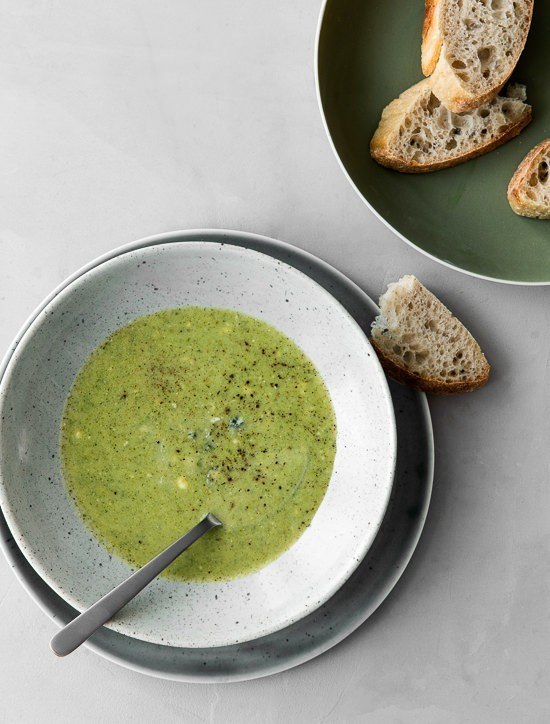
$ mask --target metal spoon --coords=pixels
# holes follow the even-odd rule
[[[52,638],[50,645],[54,653],[59,656],[64,656],[72,652],[89,638],[95,631],[109,620],[125,605],[131,600],[184,551],[203,535],[211,529],[224,524],[210,512],[203,520],[150,561],[68,624]]]

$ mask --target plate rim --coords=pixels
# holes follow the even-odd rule
[[[167,673],[131,662],[112,652],[92,639],[84,645],[103,658],[130,670],[156,678],[193,683],[224,683],[250,680],[264,677],[290,669],[306,662],[329,650],[344,640],[367,620],[389,595],[398,582],[416,550],[426,520],[433,488],[434,468],[434,442],[432,421],[425,393],[415,392],[422,414],[422,423],[426,430],[426,468],[423,478],[424,495],[414,532],[407,541],[399,560],[400,565],[385,578],[381,594],[361,611],[361,615],[332,636],[323,644],[312,648],[305,653],[292,659],[277,659],[275,664],[243,675],[235,674],[222,675],[214,673],[207,675],[200,673],[196,675]],[[290,256],[295,255],[300,259],[310,263],[336,280],[369,307],[376,308],[375,303],[363,289],[337,269],[312,253],[288,243],[253,233],[216,228],[172,231],[148,237],[119,247],[128,249],[137,248],[141,244],[168,237],[193,238],[197,235],[226,235],[230,244],[235,237],[241,237],[251,242],[276,249]],[[40,585],[44,585],[48,594],[67,604],[37,575],[12,539],[1,536],[0,546],[17,579],[42,611],[60,627],[66,622],[56,613],[52,604],[46,602],[19,569],[20,563],[13,551],[19,551],[23,565],[28,566],[31,576],[36,576]],[[39,305],[20,329],[21,334],[33,318],[57,292],[62,283]],[[0,363],[0,378],[7,362],[18,342],[18,335]],[[86,264],[65,281],[71,279],[90,265]],[[9,527],[0,519],[0,528],[5,528],[10,533]],[[112,251],[97,258],[108,258]]]
[[[367,199],[361,192],[346,169],[335,146],[328,124],[324,108],[320,86],[319,67],[319,57],[320,41],[328,3],[335,0],[322,0],[318,18],[315,37],[313,65],[314,65],[315,93],[318,107],[324,129],[331,149],[341,170],[354,191],[372,213],[391,231],[400,239],[417,251],[431,260],[452,270],[472,277],[499,284],[530,287],[539,287],[550,286],[550,279],[545,281],[526,281],[496,277],[481,274],[453,264],[430,253],[413,242],[400,232],[387,221]]]
[[[202,252],[206,254],[222,253],[245,256],[254,264],[283,267],[291,278],[296,277],[311,286],[311,293],[315,292],[337,309],[343,323],[346,319],[364,344],[364,348],[374,366],[375,378],[378,386],[380,402],[386,412],[385,416],[388,439],[383,443],[387,467],[383,488],[378,486],[380,502],[374,525],[370,529],[365,528],[360,551],[350,559],[322,594],[300,606],[300,611],[290,616],[286,614],[283,621],[265,626],[260,630],[249,633],[243,638],[214,643],[209,646],[181,642],[173,646],[180,648],[185,647],[201,649],[245,643],[284,629],[317,610],[340,589],[359,566],[372,546],[389,505],[395,476],[397,453],[397,432],[395,414],[387,378],[367,336],[357,321],[337,298],[314,279],[286,261],[279,260],[264,252],[240,245],[237,240],[229,245],[220,240],[205,238],[183,240],[178,232],[170,232],[132,242],[129,249],[127,243],[91,261],[60,284],[45,304],[40,305],[34,316],[25,323],[25,331],[18,336],[18,345],[12,344],[10,356],[0,364],[0,392],[10,381],[10,374],[25,348],[46,317],[57,305],[80,288],[80,284],[100,273],[103,268],[126,258],[130,264],[134,255],[152,250],[156,247],[169,249],[181,244],[183,253]],[[85,608],[73,598],[67,599],[67,594],[53,575],[48,572],[35,548],[27,546],[25,532],[13,509],[4,487],[0,482],[0,507],[16,543],[28,562],[45,583],[72,607],[80,611]],[[106,627],[118,633],[159,645],[162,641],[148,635],[133,635],[129,632],[136,627],[134,623],[108,622]],[[364,351],[361,357],[367,363]]]

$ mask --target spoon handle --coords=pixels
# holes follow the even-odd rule
[[[64,656],[70,653],[87,640],[95,631],[109,620],[125,605],[131,600],[176,558],[204,534],[211,529],[223,525],[213,514],[209,513],[205,518],[180,538],[170,545],[149,562],[134,573],[68,624],[52,638],[50,645],[54,653],[59,656]]]

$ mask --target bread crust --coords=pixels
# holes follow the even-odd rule
[[[425,76],[431,75],[435,68],[440,55],[442,44],[442,38],[439,26],[439,12],[442,0],[425,0],[425,12],[422,33],[422,40],[421,55],[422,71]]]
[[[479,146],[464,154],[442,161],[425,164],[412,161],[404,161],[400,158],[392,155],[389,151],[389,142],[398,118],[402,117],[414,103],[426,84],[430,83],[429,78],[413,86],[392,102],[384,109],[379,125],[371,139],[370,152],[374,160],[383,166],[404,173],[424,173],[431,172],[454,166],[491,151],[518,135],[522,130],[532,119],[531,106],[526,106],[525,114],[503,134],[487,143]]]
[[[529,13],[523,37],[517,47],[516,53],[510,61],[510,70],[500,77],[496,83],[483,93],[476,93],[470,90],[458,77],[456,73],[447,60],[445,50],[445,24],[444,20],[445,10],[442,4],[448,0],[426,0],[424,25],[426,29],[426,39],[423,32],[422,61],[424,75],[431,75],[432,85],[432,91],[437,98],[453,112],[459,113],[471,110],[494,98],[506,83],[517,63],[525,45],[529,31],[532,18],[534,1],[530,0],[529,5]],[[429,52],[430,44],[439,43],[437,55],[434,63],[435,52]],[[426,64],[423,58],[426,53]]]
[[[528,183],[528,179],[535,169],[534,168],[539,162],[539,158],[545,154],[550,152],[550,137],[542,141],[533,148],[525,157],[521,162],[509,183],[507,191],[507,197],[512,210],[519,215],[531,218],[550,219],[550,208],[546,208],[541,204],[525,196],[523,190]]]
[[[435,378],[422,377],[416,373],[411,371],[404,366],[399,364],[393,359],[384,354],[373,338],[371,336],[370,341],[375,351],[384,370],[390,377],[403,384],[420,390],[424,392],[445,395],[455,394],[474,391],[485,385],[488,379],[490,371],[490,365],[486,363],[485,373],[476,378],[467,381],[445,382]]]

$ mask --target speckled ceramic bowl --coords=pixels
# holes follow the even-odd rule
[[[63,484],[59,456],[59,427],[64,404],[74,378],[87,356],[112,332],[138,316],[174,306],[201,305],[235,309],[268,321],[290,336],[314,362],[329,390],[337,418],[337,455],[329,489],[310,527],[288,551],[254,574],[225,583],[185,584],[158,578],[108,625],[115,630],[150,642],[189,647],[221,646],[248,640],[279,629],[309,613],[329,598],[348,578],[371,545],[384,514],[390,494],[395,464],[395,419],[386,380],[362,330],[337,301],[311,279],[286,264],[249,249],[206,242],[160,245],[136,250],[100,264],[61,290],[35,319],[19,343],[0,386],[0,504],[20,549],[43,579],[75,608],[82,610],[129,574],[128,565],[109,555],[84,526]]]

